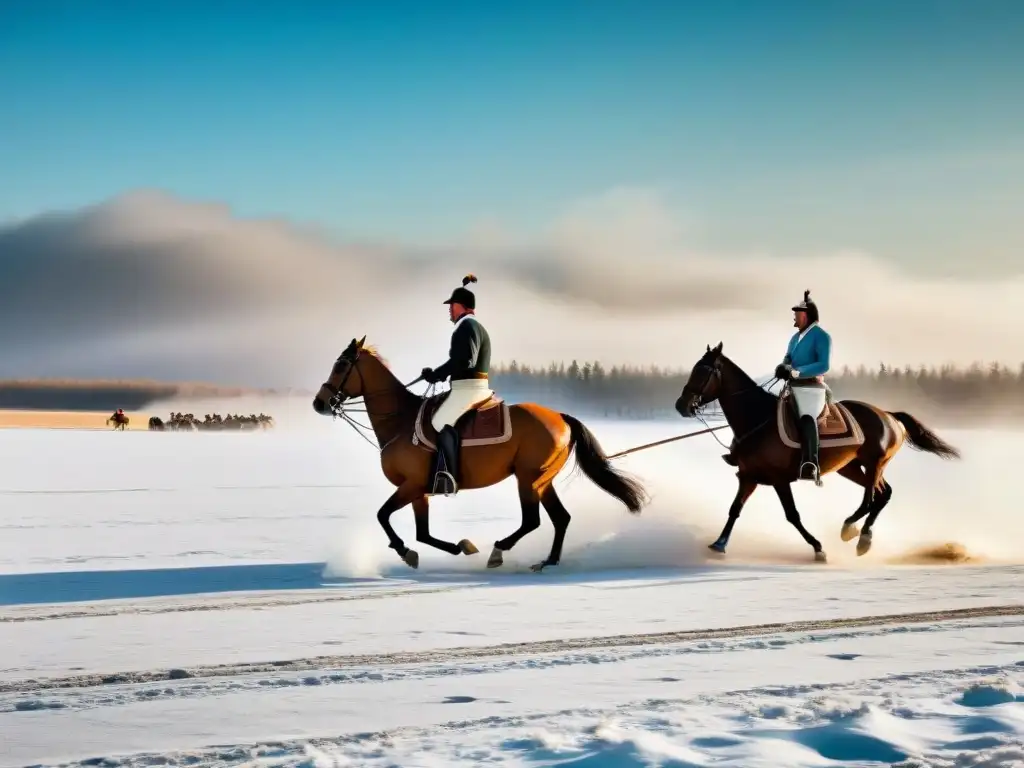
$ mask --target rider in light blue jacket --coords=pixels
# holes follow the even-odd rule
[[[809,479],[820,485],[818,456],[819,450],[819,438],[817,420],[826,407],[827,389],[822,377],[830,371],[831,355],[831,337],[818,323],[819,317],[818,308],[810,298],[810,291],[805,291],[803,301],[792,308],[796,333],[791,337],[783,361],[775,370],[775,376],[789,387],[797,412],[802,451],[800,471],[800,479]],[[738,466],[735,454],[731,451],[722,457],[729,465]]]
[[[819,317],[818,309],[807,290],[801,303],[793,307],[794,325],[798,330],[791,338],[783,361],[775,370],[776,377],[788,383],[796,410],[801,438],[802,455],[799,475],[801,479],[813,480],[820,486],[818,418],[826,408],[827,388],[822,377],[830,371],[831,353],[831,337],[818,323]]]
[[[811,319],[813,307],[813,317],[817,317],[816,306],[807,299],[802,309],[793,309],[799,315],[803,315],[801,328],[801,317],[794,320],[798,330],[790,340],[783,363],[789,369],[786,379],[802,379],[823,376],[830,371],[831,337],[818,323],[817,319]]]

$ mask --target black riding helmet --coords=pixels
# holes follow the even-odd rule
[[[475,295],[466,287],[468,284],[477,282],[476,276],[472,274],[467,274],[462,281],[462,286],[454,289],[449,299],[443,302],[445,304],[452,304],[457,303],[462,305],[471,310],[475,310]]]
[[[803,301],[791,308],[793,312],[801,311],[806,312],[810,323],[815,323],[819,321],[819,312],[817,306],[810,297],[810,289],[804,291]]]

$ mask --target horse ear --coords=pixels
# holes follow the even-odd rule
[[[709,352],[711,351],[711,348],[709,344],[708,343],[706,351]]]
[[[715,350],[717,353],[721,353],[723,349],[723,342],[720,341],[716,347]]]
[[[362,349],[366,339],[366,335],[364,335],[357,343],[357,348]]]

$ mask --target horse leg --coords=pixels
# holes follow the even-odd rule
[[[870,550],[872,542],[872,533],[871,528],[883,508],[888,504],[892,494],[892,487],[883,479],[882,475],[890,457],[883,456],[871,458],[865,463],[862,470],[859,466],[852,470],[849,464],[837,472],[864,486],[864,495],[862,503],[856,512],[844,521],[840,536],[845,541],[851,541],[859,532],[854,524],[862,518],[868,517],[861,530],[857,545],[857,556],[862,556]]]
[[[743,507],[756,488],[756,483],[740,475],[739,480],[739,486],[735,497],[729,509],[727,521],[717,540],[708,547],[712,550],[724,554],[734,526],[740,515]]]
[[[826,556],[819,541],[811,535],[803,525],[798,511],[796,507],[790,483],[775,485],[775,490],[784,509],[787,521],[795,527],[807,544],[813,548],[815,553],[815,560],[819,562],[826,562]]]
[[[548,485],[540,495],[540,501],[548,515],[554,527],[554,535],[551,549],[548,557],[543,561],[532,566],[532,571],[540,572],[544,567],[557,565],[559,563],[566,533],[571,517],[552,485]]]
[[[395,550],[406,564],[413,568],[417,568],[419,561],[418,553],[406,547],[391,525],[390,518],[394,512],[408,505],[417,496],[423,493],[414,493],[412,487],[404,485],[398,488],[381,507],[377,514],[377,518],[389,540],[389,547]]]
[[[428,545],[453,555],[465,554],[467,555],[476,554],[478,550],[469,539],[463,539],[457,544],[436,538],[429,533],[429,500],[425,495],[421,495],[412,502],[415,519],[417,541]]]
[[[858,535],[859,531],[855,524],[871,511],[875,490],[867,474],[859,463],[851,462],[837,470],[837,474],[863,487],[864,492],[861,504],[856,511],[844,520],[840,535],[843,542],[848,542]]]
[[[869,552],[872,544],[872,528],[879,514],[891,500],[892,492],[892,487],[886,480],[880,479],[881,487],[876,496],[863,526],[857,546],[857,553],[859,557]]]
[[[496,542],[487,563],[488,568],[500,567],[503,563],[502,553],[509,550],[517,544],[520,539],[540,526],[540,497],[531,480],[519,478],[518,487],[522,513],[521,525],[517,530],[504,539]]]

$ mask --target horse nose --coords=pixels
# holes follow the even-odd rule
[[[675,403],[675,409],[682,417],[687,418],[689,415],[689,402],[684,396],[680,396]]]
[[[324,401],[318,397],[314,397],[312,402],[312,406],[315,412],[321,415],[325,413],[326,405]]]

